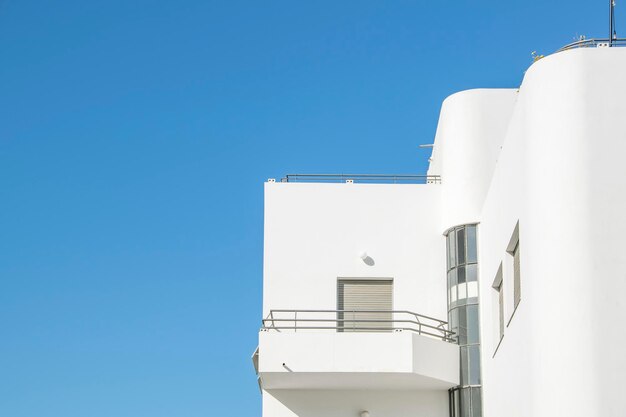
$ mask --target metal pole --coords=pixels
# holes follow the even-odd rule
[[[609,35],[609,44],[610,48],[613,44],[614,34],[614,13],[615,1],[613,0],[609,0],[610,4],[610,14]]]

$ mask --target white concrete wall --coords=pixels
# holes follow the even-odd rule
[[[337,278],[393,278],[393,309],[407,310],[446,320],[445,240],[440,232],[440,185],[265,183],[264,297],[263,302],[264,317],[272,309],[337,309]],[[273,334],[261,334],[260,357],[261,376],[274,377],[273,382],[281,387],[280,376],[295,377],[303,387],[313,384],[316,388],[263,391],[263,417],[316,417],[357,416],[361,409],[370,410],[372,416],[405,417],[409,415],[442,417],[448,414],[447,389],[450,383],[424,377],[415,385],[415,376],[423,373],[448,379],[456,377],[453,367],[458,367],[457,346],[448,344],[437,354],[450,356],[452,360],[436,370],[429,360],[433,346],[445,342],[429,339],[415,341],[412,333],[348,334],[298,332],[276,341]],[[363,386],[365,375],[370,375],[370,384],[378,384],[377,389],[325,390],[319,388],[338,385],[333,375],[341,376],[344,385]],[[384,350],[376,355],[353,340],[364,338]],[[364,250],[373,259],[373,265],[366,264],[358,257]],[[383,377],[390,383],[383,387],[378,380]],[[284,362],[292,371],[283,368]]]
[[[353,390],[348,391],[338,390],[273,390],[263,392],[263,416],[268,417],[359,417],[360,412],[365,410],[369,411],[372,417],[412,417],[448,417],[448,403],[446,391],[387,391]]]
[[[626,255],[621,238],[626,235],[626,180],[623,156],[626,150],[626,80],[622,75],[626,69],[626,48],[574,50],[550,56],[534,64],[526,74],[482,211],[479,233],[484,409],[484,417],[537,417],[561,415],[571,417],[623,417],[622,378],[626,371],[625,334],[621,329],[626,318]],[[495,356],[494,318],[492,283],[501,262],[505,262],[506,321],[512,316],[512,276],[506,265],[506,248],[518,220],[520,235],[522,298]]]
[[[480,216],[484,199],[492,177],[502,142],[508,128],[510,119],[517,100],[517,89],[475,89],[454,94],[445,100],[442,106],[428,175],[442,175],[442,217],[441,232],[458,225],[476,223]]]
[[[260,360],[259,365],[259,372],[265,389],[284,388],[313,388],[317,389],[335,387],[345,389],[350,388],[389,389],[446,390],[459,384],[459,349],[458,345],[408,331],[381,333],[293,332],[260,332],[259,339]]]
[[[394,278],[393,307],[397,310],[409,310],[446,321],[445,242],[439,231],[440,217],[440,185],[429,185],[288,183],[265,183],[264,317],[272,309],[337,309],[337,278]],[[373,266],[366,265],[358,256],[363,250],[375,261]]]

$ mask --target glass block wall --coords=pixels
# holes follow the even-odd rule
[[[450,229],[447,233],[447,264],[448,318],[450,329],[456,333],[460,347],[460,385],[450,390],[450,417],[478,417],[482,416],[479,321],[478,309],[479,305],[477,271],[478,266],[477,253],[476,225],[465,225]]]

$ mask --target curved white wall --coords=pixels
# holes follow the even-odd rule
[[[622,75],[626,69],[626,48],[574,50],[550,56],[534,64],[527,72],[484,206],[479,233],[484,409],[484,417],[548,416],[591,417],[623,416],[622,381],[626,366],[624,323],[626,316],[626,252],[623,248],[623,238],[626,234],[626,174],[623,155],[626,151],[626,80]],[[491,285],[501,262],[506,262],[506,248],[518,219],[520,236],[522,299],[493,358],[496,341],[492,330],[497,320],[492,311],[493,290]],[[506,317],[512,316],[511,276],[505,273]]]
[[[517,97],[517,89],[477,89],[457,93],[447,98],[443,103],[437,130],[429,175],[442,175],[442,232],[453,226],[477,222],[479,217],[497,158]]]

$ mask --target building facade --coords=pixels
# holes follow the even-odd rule
[[[540,59],[529,68],[519,89],[475,89],[454,94],[443,102],[428,173],[424,176],[291,176],[265,184],[263,322],[254,359],[262,395],[264,417],[409,417],[626,416],[618,400],[626,364],[624,332],[619,331],[626,304],[626,253],[619,242],[626,227],[626,103],[626,49],[586,43],[584,48],[574,48]]]

